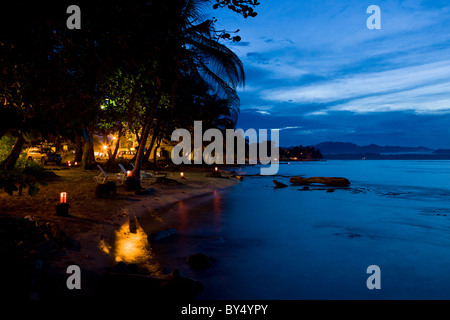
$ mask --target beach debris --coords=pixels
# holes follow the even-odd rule
[[[196,253],[198,254],[193,254],[189,256],[186,260],[186,263],[194,270],[201,270],[205,269],[210,266],[210,261],[211,259],[206,255],[202,253]]]
[[[160,242],[164,240],[169,240],[175,238],[177,235],[178,237],[178,232],[176,229],[172,228],[168,229],[167,229],[159,231],[154,233],[150,233],[147,238],[148,242],[153,243]]]
[[[98,198],[103,198],[110,195],[111,194],[116,194],[117,190],[116,184],[114,182],[110,181],[103,184],[97,184],[95,191],[95,197]]]
[[[273,180],[274,185],[275,183],[275,188],[283,188],[287,187],[287,185],[283,183],[276,181],[278,180]]]
[[[296,185],[308,185],[316,183],[334,187],[347,187],[351,184],[349,180],[345,178],[333,177],[313,177],[309,178],[297,177],[293,177],[290,179],[290,183]]]

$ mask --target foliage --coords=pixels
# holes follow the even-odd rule
[[[15,142],[15,140],[13,137],[9,136],[5,136],[0,139],[0,162],[4,160],[9,154]]]
[[[245,18],[250,17],[255,17],[257,16],[257,12],[255,12],[253,8],[259,5],[260,3],[256,0],[215,0],[216,3],[213,5],[213,9],[224,8],[226,7],[231,10],[241,15]]]
[[[5,13],[0,21],[0,107],[0,138],[9,132],[21,137],[33,136],[37,137],[58,136],[73,139],[75,135],[90,143],[92,134],[100,132],[104,135],[127,129],[141,134],[140,147],[144,148],[149,133],[157,134],[158,141],[166,137],[170,129],[184,124],[187,120],[203,118],[211,120],[209,125],[226,127],[234,124],[240,107],[236,87],[244,83],[245,79],[243,64],[234,52],[224,45],[222,40],[240,41],[240,36],[231,36],[229,32],[215,29],[215,20],[204,20],[203,12],[207,9],[227,8],[246,18],[256,16],[255,8],[260,4],[255,0],[188,0],[154,1],[122,0],[112,1],[100,0],[81,4],[83,15],[81,30],[69,30],[63,15],[71,2],[64,0],[47,7],[41,3],[18,0],[0,3],[0,11]],[[190,82],[203,86],[202,90],[189,92],[182,87]],[[19,158],[15,170],[22,172],[32,165]],[[84,146],[83,158],[87,159],[93,143]],[[9,169],[18,157],[11,157]],[[153,127],[157,122],[162,130]],[[195,101],[202,101],[197,107]]]
[[[39,190],[38,184],[45,185],[44,183],[39,181],[39,177],[44,170],[41,164],[33,161],[28,160],[25,153],[22,153],[15,165],[14,170],[0,170],[0,189],[4,189],[5,192],[12,196],[16,191],[20,197],[23,193],[23,189],[28,188],[28,194],[32,196],[36,195]],[[14,144],[15,140],[13,137],[5,136],[0,139],[0,162],[4,160],[8,156],[9,152]]]

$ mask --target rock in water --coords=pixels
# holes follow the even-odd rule
[[[159,242],[164,240],[168,240],[177,236],[178,235],[178,231],[176,229],[172,228],[171,229],[167,229],[157,232],[149,234],[147,238],[150,243],[152,243]]]
[[[279,182],[275,180],[273,180],[274,185],[275,183],[275,188],[283,188],[287,187],[287,185],[283,183]]]
[[[297,177],[293,177],[289,180],[291,184],[302,185],[309,185],[315,183],[323,184],[328,186],[337,187],[347,187],[351,184],[349,180],[345,178],[331,177],[313,177],[309,178]]]
[[[186,261],[189,266],[194,270],[199,270],[206,269],[210,264],[208,256],[204,255],[206,254],[199,253],[198,254],[194,254],[189,256]]]

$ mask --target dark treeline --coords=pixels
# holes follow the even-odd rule
[[[299,161],[308,160],[319,160],[323,158],[323,157],[319,149],[317,149],[311,146],[307,146],[305,147],[301,145],[300,146],[290,147],[286,148],[282,147],[279,149],[280,155],[280,159],[283,160],[301,160]]]

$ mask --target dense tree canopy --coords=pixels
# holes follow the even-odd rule
[[[93,155],[93,134],[107,135],[113,133],[123,134],[128,130],[136,132],[139,138],[139,146],[133,176],[138,179],[140,167],[149,135],[153,135],[151,141],[157,144],[173,129],[183,126],[190,127],[188,121],[199,120],[208,121],[208,126],[229,127],[235,124],[240,104],[235,89],[245,81],[243,65],[237,56],[225,45],[226,41],[241,41],[239,36],[231,36],[228,31],[215,29],[215,21],[202,18],[205,10],[226,8],[246,18],[256,16],[255,8],[260,3],[250,0],[191,0],[151,1],[129,0],[78,2],[81,12],[81,29],[70,30],[65,23],[69,15],[66,10],[72,3],[68,1],[51,2],[47,1],[31,2],[18,0],[0,4],[0,112],[0,137],[7,135],[15,139],[12,151],[0,166],[12,171],[24,145],[33,137],[62,137],[77,142],[77,159],[82,159],[85,169],[95,163]],[[109,153],[113,159],[118,150]]]

